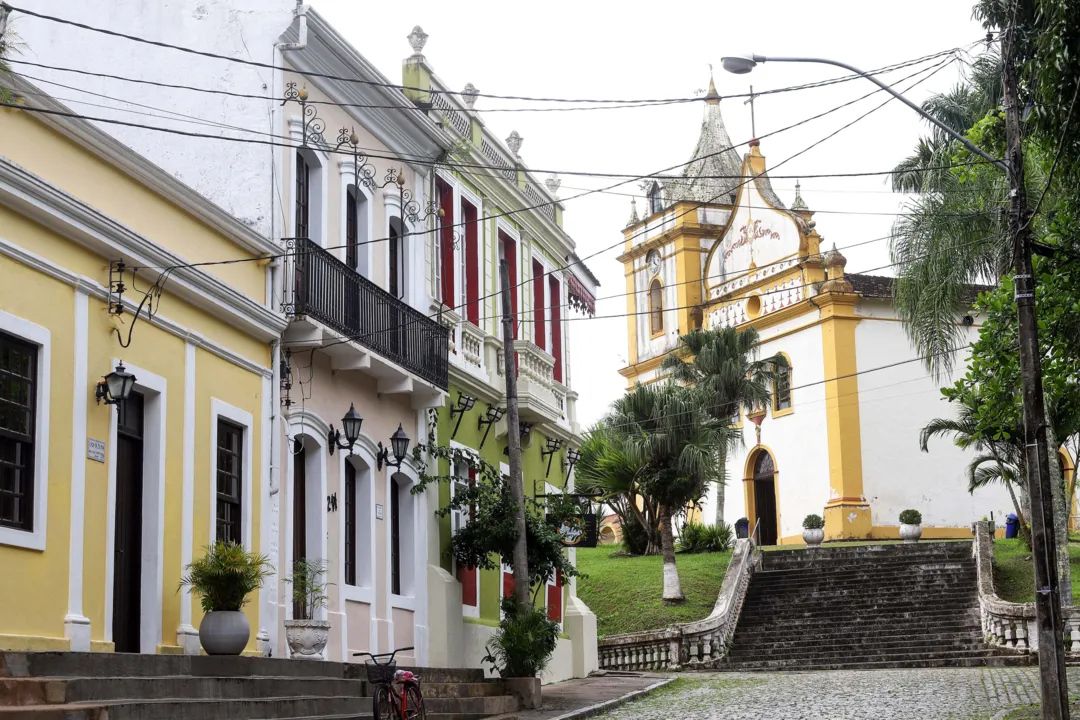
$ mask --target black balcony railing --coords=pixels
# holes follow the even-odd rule
[[[448,385],[449,330],[435,320],[416,310],[367,279],[309,239],[291,238],[286,240],[284,312],[291,316],[307,316],[340,333],[354,342],[377,353],[419,377],[445,390]]]

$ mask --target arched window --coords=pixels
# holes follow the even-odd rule
[[[310,224],[310,216],[311,194],[310,189],[311,169],[304,155],[299,150],[296,154],[295,181],[295,236],[299,238],[309,238]]]
[[[651,334],[655,336],[663,332],[663,312],[662,289],[661,282],[657,279],[653,279],[650,286],[649,295],[649,305]]]
[[[663,208],[663,203],[661,191],[659,184],[654,181],[647,194],[647,199],[650,214],[655,214],[661,212]]]
[[[298,238],[307,238],[321,246],[325,246],[325,221],[323,217],[324,204],[323,185],[323,166],[322,161],[317,154],[306,148],[296,151],[294,179],[294,236]]]
[[[774,382],[773,403],[773,411],[786,410],[792,408],[792,369],[789,361],[782,367],[778,367],[776,371],[776,378]]]
[[[403,234],[401,220],[397,217],[391,217],[389,223],[389,237],[387,250],[388,254],[388,290],[392,296],[399,298],[403,295],[403,269],[401,239]]]
[[[760,451],[754,461],[753,480],[771,480],[775,473],[773,459],[770,453],[766,451]]]

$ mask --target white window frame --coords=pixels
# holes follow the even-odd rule
[[[550,297],[548,278],[552,271],[551,265],[538,249],[534,248],[531,259],[539,263],[543,269],[543,278],[540,283],[540,291],[542,295],[542,305],[544,309],[544,338],[545,342],[544,351],[550,355],[554,356],[552,345],[553,336],[551,318],[551,307],[554,303]],[[530,340],[535,343],[535,309],[532,310],[533,318],[534,334]],[[536,278],[532,277],[532,281],[535,289]],[[562,283],[560,278],[560,288]]]
[[[358,187],[353,185],[354,175],[354,160],[339,161],[341,209],[338,249],[335,253],[344,263],[347,256],[347,210],[349,202],[349,189],[354,187],[357,198],[357,217],[358,265],[357,272],[369,280],[373,280],[373,261],[374,195],[368,188],[362,185]],[[364,206],[364,218],[360,217],[360,205]]]
[[[557,575],[546,582],[544,603],[545,615],[547,615],[548,605],[547,588],[557,587],[557,583],[558,573]],[[560,633],[562,632],[566,609],[565,597],[560,597],[560,619],[558,623]],[[549,495],[561,494],[563,489],[545,481],[545,493]],[[564,578],[563,588],[566,588],[566,579]],[[563,551],[564,553],[568,550],[564,547]],[[564,596],[565,592],[560,594]]]
[[[50,431],[49,416],[51,392],[51,334],[48,329],[14,315],[0,311],[0,331],[37,346],[34,443],[33,498],[33,530],[29,532],[8,527],[0,527],[0,545],[4,545],[40,551],[46,550],[48,506],[48,464]]]
[[[243,526],[241,534],[245,548],[251,549],[252,523],[252,447],[254,422],[252,414],[212,396],[210,419],[210,469],[209,514],[210,522],[209,541],[212,546],[217,542],[216,528],[217,514],[216,506],[218,429],[218,419],[224,419],[243,428],[242,481],[241,514]]]
[[[329,162],[326,153],[309,146],[291,148],[290,185],[288,196],[290,200],[289,219],[290,217],[289,236],[294,235],[296,226],[295,177],[295,153],[302,153],[309,165],[309,239],[324,249],[328,243],[329,218],[328,213],[328,172]],[[291,139],[300,144],[303,140],[303,122],[300,118],[293,117],[288,120]],[[339,248],[339,252],[343,252],[343,248]]]
[[[417,560],[419,548],[418,533],[420,528],[418,496],[412,494],[411,489],[417,482],[406,469],[404,464],[399,468],[386,468],[386,521],[385,525],[386,539],[386,588],[390,607],[409,610],[415,613],[418,609],[418,591],[421,585],[420,570],[423,569]],[[401,511],[399,533],[399,554],[401,566],[401,594],[394,594],[392,584],[392,482],[396,476],[401,484]]]
[[[480,569],[478,568],[475,573],[476,593],[477,603],[475,607],[469,606],[462,602],[462,612],[464,617],[479,618],[480,602]],[[467,514],[456,510],[451,516],[451,535],[468,520],[464,520]],[[479,458],[479,453],[474,449],[451,439],[450,443],[451,449],[460,449]],[[456,494],[456,482],[451,482],[450,487],[450,496],[452,501]],[[453,561],[453,573],[456,579],[458,569],[456,561]],[[453,477],[457,478],[456,467],[451,467],[450,472]],[[464,482],[468,484],[468,478],[464,477]]]
[[[345,463],[350,462],[346,453],[340,453],[339,474],[341,481],[340,503],[342,512],[339,553],[340,563],[341,592],[343,600],[366,603],[371,605],[372,618],[374,615],[375,591],[375,572],[377,565],[375,522],[375,480],[376,466],[373,449],[365,446],[374,444],[368,438],[363,447],[354,447],[353,454],[367,467],[363,470],[356,468],[357,489],[356,506],[356,515],[353,520],[356,533],[357,563],[356,586],[345,583],[345,536],[344,501]]]
[[[467,253],[466,230],[464,224],[464,210],[463,206],[466,202],[475,208],[477,217],[477,257],[478,267],[474,268],[479,280],[482,265],[480,247],[483,221],[482,212],[482,204],[479,196],[470,191],[463,183],[459,183],[456,189],[457,219],[461,233],[461,239],[456,250],[459,254],[458,270],[460,274],[459,313],[467,319],[468,292],[467,287],[468,260]],[[477,293],[482,296],[482,291]]]

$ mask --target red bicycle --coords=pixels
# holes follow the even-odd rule
[[[368,682],[374,686],[373,703],[374,720],[425,720],[426,712],[418,676],[407,670],[397,670],[395,657],[398,652],[413,650],[413,647],[404,647],[389,653],[374,654],[365,652],[353,654],[356,656],[366,656],[371,659],[366,664]],[[379,658],[387,658],[382,663]]]

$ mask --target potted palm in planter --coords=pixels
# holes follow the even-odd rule
[[[199,627],[200,644],[208,655],[239,655],[247,645],[250,635],[250,626],[242,609],[251,593],[261,588],[265,579],[274,571],[266,555],[258,555],[235,543],[219,542],[207,548],[203,557],[190,563],[186,569],[187,574],[181,579],[180,588],[188,587],[199,596],[204,615]]]
[[[487,645],[487,654],[482,661],[492,663],[492,668],[504,681],[506,688],[522,700],[522,709],[539,709],[541,702],[541,682],[540,675],[550,662],[558,642],[559,626],[557,622],[549,620],[545,611],[534,607],[519,608],[513,598],[505,598],[502,603],[503,617],[496,632]]]
[[[922,517],[919,511],[912,509],[908,509],[901,512],[899,516],[900,527],[899,532],[901,538],[907,543],[916,543],[921,536],[921,525]]]
[[[814,514],[809,514],[804,518],[802,536],[808,548],[812,548],[820,546],[824,538],[824,521],[821,516]]]
[[[316,612],[325,607],[327,602],[326,584],[322,579],[326,571],[326,562],[321,559],[309,560],[303,559],[294,563],[293,576],[286,580],[292,587],[292,593],[294,608],[294,618],[284,622],[287,641],[292,657],[302,659],[323,659],[323,651],[328,641],[330,623],[325,620],[315,619]]]

